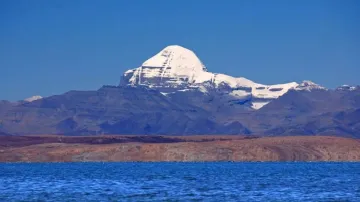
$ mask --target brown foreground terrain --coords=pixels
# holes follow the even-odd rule
[[[84,161],[360,161],[360,141],[356,139],[344,138],[325,136],[302,136],[280,137],[261,137],[229,136],[181,136],[176,137],[158,136],[100,136],[82,137],[78,136],[74,137],[62,136],[0,136],[0,162],[61,162]]]

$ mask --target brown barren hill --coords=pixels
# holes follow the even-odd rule
[[[118,162],[125,161],[360,161],[360,141],[356,139],[344,138],[325,136],[302,136],[280,137],[265,137],[227,136],[179,136],[175,137],[159,136],[103,136],[81,137],[49,136],[0,136],[0,162],[50,162],[107,161]]]

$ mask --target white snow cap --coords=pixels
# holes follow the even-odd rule
[[[211,73],[207,73],[207,69],[193,51],[177,45],[168,46],[152,57],[144,62],[141,67],[131,70],[126,71],[124,75],[133,74],[129,80],[130,84],[143,84],[144,79],[157,77],[158,78],[173,78],[172,84],[177,84],[181,83],[181,80],[187,80],[188,83],[193,83],[197,80],[201,80],[202,76],[207,78],[205,80],[211,77]]]
[[[42,99],[44,97],[37,95],[35,96],[34,96],[24,99],[24,101],[28,102],[32,102],[36,100]]]
[[[140,67],[135,69],[126,71],[124,75],[132,74],[132,78],[129,79],[129,84],[143,84],[143,80],[147,78],[173,78],[168,83],[176,84],[185,82],[191,84],[200,84],[206,82],[208,82],[218,86],[222,84],[226,84],[233,88],[242,87],[262,87],[289,88],[296,87],[298,84],[294,82],[286,84],[282,84],[271,86],[259,84],[242,77],[236,78],[228,75],[208,72],[207,68],[203,64],[193,51],[177,45],[168,46],[152,57],[144,62]]]
[[[178,45],[172,45],[168,46],[154,56],[147,60],[141,65],[144,67],[155,67],[172,68],[171,73],[178,74],[189,75],[189,73],[203,72],[206,68],[195,54],[194,52]]]
[[[172,45],[165,48],[146,61],[138,68],[126,71],[124,74],[125,83],[128,85],[144,85],[151,86],[155,88],[177,88],[192,87],[188,89],[198,89],[202,92],[206,93],[208,88],[219,88],[223,86],[227,86],[231,89],[230,96],[241,99],[251,97],[260,99],[264,99],[261,102],[254,104],[253,108],[257,109],[267,104],[269,99],[275,99],[284,94],[290,89],[301,90],[324,89],[324,88],[310,81],[305,81],[300,84],[294,82],[272,85],[265,85],[257,83],[243,77],[234,77],[224,74],[208,72],[207,68],[203,64],[193,51],[177,45]]]
[[[360,87],[358,86],[353,86],[347,85],[344,85],[340,86],[336,89],[338,90],[342,90],[347,91],[345,90],[351,91],[356,90],[356,89]]]
[[[313,82],[308,80],[304,80],[303,82],[299,84],[296,88],[296,90],[306,90],[310,91],[314,89],[325,90],[326,90],[326,88],[319,85]]]

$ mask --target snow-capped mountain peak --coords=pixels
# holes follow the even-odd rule
[[[28,102],[32,102],[36,100],[42,99],[44,97],[37,95],[35,96],[34,96],[24,99],[24,101]]]
[[[143,63],[140,67],[126,71],[122,77],[120,85],[143,85],[157,89],[161,92],[166,93],[166,95],[171,95],[168,93],[183,92],[191,90],[196,90],[205,93],[210,89],[217,89],[218,92],[221,91],[221,96],[225,96],[230,102],[239,101],[236,103],[243,103],[244,100],[251,102],[250,106],[255,109],[258,109],[275,99],[284,94],[291,89],[301,90],[322,89],[324,88],[310,81],[305,81],[300,84],[295,82],[273,85],[263,85],[242,77],[234,77],[224,74],[208,72],[207,68],[203,64],[193,51],[177,45],[172,45],[165,48]]]
[[[129,83],[134,85],[135,84],[141,84],[146,85],[152,83],[147,80],[154,78],[160,79],[163,83],[178,85],[185,81],[188,83],[193,83],[197,80],[203,76],[211,76],[207,72],[206,68],[194,52],[178,45],[172,45],[168,46],[152,57],[144,62],[141,67],[131,70],[126,71],[124,77],[131,74],[133,78],[129,78]]]
[[[182,73],[186,75],[190,72],[197,72],[206,71],[205,67],[200,60],[193,51],[190,50],[178,45],[172,45],[165,48],[157,54],[144,62],[141,66],[150,67],[157,67],[161,66],[165,68],[172,68],[171,72],[176,74],[180,74]]]
[[[343,85],[338,87],[337,86],[336,90],[348,91],[352,91],[357,89],[358,88],[360,87],[358,86],[353,86],[347,85]]]
[[[305,90],[310,91],[314,89],[321,90],[326,90],[326,88],[319,85],[313,82],[308,80],[305,80],[299,84],[295,89],[296,90]]]

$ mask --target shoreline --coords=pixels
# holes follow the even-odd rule
[[[275,163],[284,164],[320,164],[318,163],[327,164],[341,164],[346,163],[346,164],[350,163],[356,164],[360,164],[360,160],[358,161],[62,161],[57,161],[35,162],[18,161],[12,162],[0,162],[0,164],[88,164],[103,164],[107,163],[114,164],[120,163],[118,164],[142,164],[140,163],[149,164],[161,164],[165,163],[174,164],[178,163],[185,164],[204,164],[223,163],[244,164],[268,164],[272,163],[277,164]]]
[[[9,162],[24,163],[49,162],[56,163],[79,162],[195,162],[270,162],[360,162],[360,140],[356,139],[327,136],[297,136],[275,137],[257,137],[251,138],[244,136],[143,136],[126,136],[118,135],[96,136],[58,136],[45,135],[33,136],[0,136],[0,162],[5,163]]]

